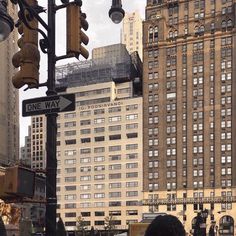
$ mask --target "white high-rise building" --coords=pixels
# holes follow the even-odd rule
[[[86,85],[79,87],[68,88],[67,93],[76,93],[76,111],[58,115],[58,142],[57,151],[58,167],[57,184],[58,212],[63,220],[67,230],[72,231],[76,230],[76,220],[81,215],[89,229],[92,226],[98,229],[104,229],[105,221],[105,217],[111,216],[117,229],[126,229],[131,222],[139,222],[142,218],[142,207],[138,203],[143,199],[142,192],[142,97],[133,97],[133,89],[132,82],[127,82],[118,84],[112,81],[103,83]]]
[[[142,221],[142,207],[139,203],[143,199],[142,172],[142,142],[142,105],[141,66],[136,54],[131,57],[122,43],[98,48],[93,50],[93,59],[89,61],[69,64],[57,68],[57,84],[61,91],[67,87],[65,93],[74,93],[76,97],[76,111],[60,113],[57,120],[57,158],[58,162],[57,173],[57,199],[58,207],[57,212],[61,217],[68,232],[73,234],[76,229],[77,218],[81,216],[89,230],[92,226],[103,231],[106,223],[105,217],[109,217],[116,229],[128,229],[128,223]],[[46,116],[34,116],[31,121],[31,153],[32,158],[31,165],[33,169],[45,169],[46,157],[45,149],[46,139]]]
[[[121,40],[122,44],[125,44],[129,53],[131,54],[132,52],[137,51],[142,61],[143,49],[142,40],[143,36],[142,19],[139,12],[137,11],[136,11],[132,13],[126,13],[124,18],[123,23],[121,35]]]

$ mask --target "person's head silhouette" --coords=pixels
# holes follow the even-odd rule
[[[185,232],[184,228],[182,224],[178,219],[177,217],[170,215],[159,215],[154,219],[148,227],[145,233],[145,236],[185,236]]]

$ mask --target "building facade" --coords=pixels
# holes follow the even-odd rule
[[[25,136],[25,142],[24,147],[23,145],[20,149],[20,162],[27,166],[31,167],[31,126],[28,126],[28,134],[29,135]]]
[[[142,192],[142,171],[140,171],[142,167],[142,97],[133,97],[133,91],[132,82],[116,84],[113,81],[71,88],[67,88],[67,93],[76,93],[76,111],[59,115],[58,122],[58,144],[57,149],[58,167],[57,184],[58,212],[63,220],[67,229],[72,231],[76,230],[77,220],[81,216],[88,228],[92,226],[99,230],[104,230],[106,222],[105,218],[110,217],[116,229],[126,229],[129,223],[140,221],[142,217],[141,207],[138,203],[143,199]]]
[[[31,130],[30,134],[31,146],[31,168],[37,170],[45,170],[46,168],[46,117],[43,115],[39,116],[33,116],[31,119]]]
[[[112,224],[117,229],[127,229],[129,223],[140,221],[142,217],[142,206],[138,203],[143,199],[142,188],[142,119],[141,74],[142,67],[141,62],[137,54],[129,55],[124,44],[117,44],[94,49],[92,53],[92,60],[86,62],[57,67],[57,76],[58,88],[67,87],[66,92],[76,94],[76,111],[59,114],[58,121],[57,152],[58,166],[57,185],[58,213],[61,217],[68,231],[74,231],[80,223],[77,219],[84,222],[89,230],[92,226],[98,230],[105,230],[108,224]]]
[[[188,233],[193,231],[197,213],[202,212],[206,209],[208,213],[207,222],[207,231],[212,224],[220,235],[235,235],[236,231],[235,224],[236,188],[236,172],[234,168],[236,161],[236,134],[235,130],[236,108],[235,95],[236,91],[234,62],[235,58],[235,1],[231,0],[227,1],[207,1],[147,0],[146,17],[144,24],[144,87],[143,91],[144,107],[144,196],[145,212],[165,212],[176,215],[183,223]]]
[[[18,35],[15,29],[5,41],[0,43],[0,58],[1,56],[0,65],[0,78],[1,76],[0,85],[0,137],[1,141],[0,146],[0,165],[7,165],[13,163],[19,159],[19,105],[18,90],[14,89],[12,84],[11,79],[15,71],[11,61],[13,55],[17,50],[17,43]],[[8,8],[9,13],[13,18],[17,19],[17,8],[14,4],[9,1]]]
[[[25,145],[21,148],[20,163],[24,166],[32,169],[36,171],[34,197],[32,201],[24,204],[20,205],[21,211],[21,218],[23,221],[31,221],[34,232],[43,232],[45,225],[45,215],[46,207],[45,203],[46,199],[46,180],[45,176],[46,164],[46,120],[45,116],[41,115],[42,116],[33,116],[31,119],[31,124],[28,128],[28,134],[25,138]]]
[[[78,218],[86,224],[87,229],[93,227],[99,230],[105,230],[107,223],[114,225],[115,229],[127,229],[129,223],[141,221],[142,215],[142,207],[139,202],[143,199],[142,170],[142,97],[141,81],[142,63],[137,53],[129,55],[124,44],[118,44],[94,49],[92,60],[84,62],[68,64],[57,68],[56,73],[58,91],[76,94],[76,111],[58,114],[57,125],[58,129],[57,136],[57,195],[58,205],[57,214],[62,218],[67,230],[73,232],[77,230]],[[31,149],[31,167],[39,171],[46,169],[46,154],[45,150],[46,140],[46,116],[36,116],[31,118],[31,131],[30,135]],[[35,210],[33,215],[38,214]]]
[[[125,44],[127,49],[130,54],[136,51],[138,52],[141,59],[142,61],[143,57],[143,46],[142,42],[143,38],[143,32],[142,23],[143,21],[138,11],[134,11],[136,12],[129,13],[125,13],[125,16],[122,22],[121,41],[122,44]]]

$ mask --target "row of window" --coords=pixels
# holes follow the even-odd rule
[[[71,149],[69,150],[65,150],[64,153],[65,156],[72,156],[77,155],[77,150],[75,149]],[[121,145],[116,145],[114,146],[109,146],[108,148],[109,152],[117,151],[121,151]],[[126,144],[125,149],[128,150],[133,150],[138,149],[138,144]],[[92,150],[91,148],[81,148],[79,153],[82,154],[90,154]],[[92,149],[94,149],[94,153],[100,153],[105,152],[105,147],[96,147]],[[60,156],[60,151],[58,151],[57,154],[57,156]]]
[[[104,165],[97,165],[95,166],[90,166],[80,167],[80,172],[89,172],[93,170],[94,171],[103,171],[107,169],[106,166]],[[122,164],[110,164],[107,166],[108,168],[108,170],[118,170],[122,169]],[[125,168],[128,169],[138,168],[138,164],[137,162],[133,162],[131,163],[124,163]],[[67,173],[71,173],[76,172],[76,168],[65,168],[65,172]],[[58,174],[60,174],[60,171],[58,171]]]
[[[128,153],[130,154],[126,154],[126,160],[133,160],[138,158],[138,154],[136,153]],[[109,155],[109,161],[118,161],[122,160],[121,155]],[[65,161],[64,159],[64,164],[67,165],[76,164],[77,160],[75,159],[66,159]],[[105,162],[105,156],[97,156],[95,157],[94,158],[94,162]],[[91,161],[91,157],[83,157],[85,158],[80,158],[80,163],[90,163]],[[58,165],[62,164],[61,163],[61,160],[58,160]],[[69,172],[71,168],[67,168],[64,170],[68,171],[66,170],[68,169]]]
[[[135,188],[139,186],[139,183],[137,181],[133,181],[131,182],[127,182],[122,184],[121,182],[109,183],[109,189],[114,189],[118,188],[119,189],[123,187],[130,188]],[[79,189],[81,190],[79,191],[90,191],[92,188],[91,184],[88,184],[84,185],[80,185]],[[106,186],[104,185],[106,184],[94,184],[94,190],[104,190]],[[77,190],[77,186],[76,185],[72,185],[70,186],[65,186],[65,191],[73,191]],[[57,192],[61,191],[61,187],[59,186],[57,186]]]
[[[99,199],[107,197],[105,193],[94,193],[92,197],[92,194],[88,193],[89,194],[80,194],[79,197],[81,199],[92,199],[90,198]],[[109,198],[120,198],[122,197],[122,193],[120,192],[111,192],[108,194]],[[125,197],[138,197],[138,191],[126,191]],[[75,200],[77,199],[77,195],[75,194],[67,194],[65,195],[64,196],[64,200]],[[61,199],[60,195],[57,195],[57,199],[59,200]]]
[[[102,108],[103,109],[96,109],[92,111],[91,110],[87,111],[81,111],[80,114],[81,117],[87,116],[91,116],[93,111],[94,116],[95,115],[105,114],[106,110]],[[118,107],[114,107],[108,108],[108,113],[120,112],[122,111],[122,107],[120,106],[116,106]],[[125,110],[128,111],[137,110],[138,108],[138,104],[132,104],[130,105],[126,105]],[[68,113],[64,114],[64,118],[66,119],[71,118],[76,118],[76,113],[74,112],[70,112],[72,113]]]
[[[105,212],[103,211],[96,211],[94,212],[82,212],[78,215],[81,215],[83,217],[91,217],[92,214],[90,213],[94,213],[95,218],[96,217],[100,217],[105,216]],[[134,215],[138,215],[138,210],[126,210],[126,212],[125,212],[127,216]],[[122,215],[122,211],[109,211],[109,216],[120,216]],[[77,216],[76,212],[71,212],[69,213],[65,213],[65,217],[67,218],[71,217],[75,217]]]
[[[117,122],[122,121],[122,117],[120,116],[112,116],[114,117],[109,117],[108,120],[110,122]],[[128,114],[130,115],[126,115],[126,120],[134,120],[138,119],[138,114]],[[93,120],[94,125],[95,124],[98,124],[105,123],[106,118],[97,118]],[[70,122],[66,122],[64,123],[64,127],[75,127],[77,123],[76,121],[72,121]],[[87,125],[91,125],[91,123],[92,123],[90,119],[88,120],[81,120],[80,123],[81,126]],[[58,124],[58,127],[60,127],[60,124]]]
[[[128,178],[137,178],[138,176],[138,172],[130,172],[123,174],[126,176],[122,176],[122,174],[121,173],[117,173],[109,174],[107,175],[108,179],[120,179],[125,177]],[[98,175],[94,175],[94,180],[104,180],[106,179],[106,175],[104,174],[96,174]],[[83,175],[85,176],[80,176],[80,181],[90,181],[92,180],[92,176],[90,175]],[[76,182],[76,176],[69,176],[71,177],[66,177],[64,178],[65,182],[69,183],[70,182]],[[59,178],[57,178],[57,183],[60,183],[61,179]]]
[[[221,182],[221,187],[224,188],[230,188],[232,185],[231,175],[229,175],[229,178],[231,179],[222,179]],[[200,189],[204,188],[204,182],[200,180],[201,181],[193,181],[193,183],[192,187],[195,189],[202,188]],[[167,182],[166,189],[167,187],[167,191],[176,190],[176,182]],[[158,190],[159,186],[159,184],[157,183],[149,183],[149,190]],[[211,182],[210,180],[211,187],[214,187],[215,185],[213,179]],[[183,186],[187,186],[185,182],[183,182]],[[224,176],[226,176],[226,174],[221,175]],[[226,169],[225,172],[227,171]],[[197,176],[196,177],[197,179]]]
[[[109,137],[105,138],[105,136],[100,136],[94,137],[94,140],[91,139],[93,138],[82,138],[80,139],[80,143],[84,144],[85,143],[98,142],[102,142],[108,140],[112,141],[113,140],[121,140],[122,138],[121,134],[115,134],[113,135],[109,135]],[[138,133],[127,133],[125,136],[125,138],[129,139],[136,138],[138,137]],[[74,145],[78,142],[77,141],[76,139],[67,139],[66,141],[65,139],[65,144],[68,145]],[[57,146],[58,146],[62,143],[59,141],[57,141]]]

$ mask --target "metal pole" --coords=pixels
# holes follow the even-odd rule
[[[56,236],[56,208],[57,204],[56,193],[56,173],[57,169],[56,150],[56,141],[57,127],[56,120],[57,114],[47,114],[47,131],[46,154],[46,197],[47,201],[46,206],[46,236]],[[56,14],[55,7],[55,0],[48,0],[48,29],[49,27],[48,34],[49,45],[48,54],[48,75],[47,86],[48,90],[46,91],[47,96],[56,95],[55,86],[55,66],[56,62],[55,57],[55,18]]]

